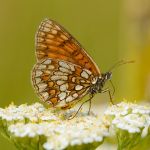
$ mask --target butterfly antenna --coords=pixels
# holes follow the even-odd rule
[[[136,62],[133,60],[127,61],[129,60],[121,60],[117,62],[109,69],[109,72],[113,70],[113,69],[125,64],[132,63]]]

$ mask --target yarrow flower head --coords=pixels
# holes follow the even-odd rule
[[[132,103],[130,103],[122,102],[122,103],[109,107],[105,112],[105,114],[104,119],[108,121],[109,119],[109,124],[111,124],[110,128],[113,128],[113,132],[114,130],[116,134],[118,139],[119,144],[118,145],[125,148],[126,147],[129,149],[136,145],[140,139],[145,137],[149,134],[150,122],[150,106],[143,106]]]
[[[58,119],[51,111],[47,110],[46,109],[42,104],[38,103],[36,103],[32,105],[23,104],[19,106],[17,106],[12,103],[12,104],[9,105],[9,107],[7,107],[4,109],[0,108],[0,118],[3,120],[5,120],[10,123],[12,122],[13,123],[14,121],[23,122],[27,121],[32,122],[39,122],[40,120],[44,121],[45,120],[49,120],[49,121],[53,120],[57,120]]]
[[[98,116],[94,115],[87,115],[87,113],[80,112],[78,116],[71,120],[65,119],[64,120],[65,116],[69,116],[72,112],[68,111],[64,114],[60,114],[44,107],[41,103],[36,103],[32,105],[25,104],[18,106],[12,104],[8,107],[4,109],[0,108],[0,120],[1,122],[0,127],[9,138],[13,139],[13,141],[17,147],[27,149],[29,148],[29,144],[24,144],[28,142],[35,144],[31,144],[34,150],[38,148],[36,147],[41,147],[41,149],[53,150],[70,148],[75,147],[88,147],[95,148],[101,144],[106,136],[108,136],[108,129],[107,125],[102,122]]]
[[[91,115],[87,115],[88,112],[80,111],[77,116],[70,120],[66,119],[77,111],[69,110],[62,112],[44,107],[44,105],[37,103],[30,105],[24,104],[17,106],[12,103],[8,107],[4,108],[0,108],[0,131],[5,137],[13,142],[18,149],[24,149],[57,150],[61,150],[65,149],[69,150],[76,149],[96,149],[99,145],[103,143],[105,137],[112,137],[112,133],[117,136],[118,144],[118,150],[129,150],[133,148],[141,139],[146,139],[146,137],[150,136],[150,106],[143,106],[132,103],[121,102],[122,103],[108,107],[104,113],[103,119],[98,115],[91,113]]]

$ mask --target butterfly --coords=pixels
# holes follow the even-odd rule
[[[53,107],[58,107],[62,109],[70,109],[82,99],[85,95],[89,95],[89,99],[83,102],[82,104],[89,101],[90,103],[95,94],[98,93],[109,92],[111,98],[111,95],[109,89],[104,89],[105,82],[110,79],[112,75],[111,70],[105,73],[101,73],[97,65],[85,50],[80,44],[69,32],[56,22],[50,19],[46,19],[41,22],[38,31],[36,35],[36,54],[37,62],[34,67],[32,71],[32,80],[34,88],[40,99],[48,104]]]

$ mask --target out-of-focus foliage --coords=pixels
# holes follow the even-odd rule
[[[131,59],[135,60],[135,64],[126,66],[119,73],[119,80],[120,78],[119,88],[121,88],[121,93],[120,91],[119,95],[126,95],[127,98],[136,99],[140,100],[145,99],[150,100],[150,47],[150,1],[148,0],[124,0],[124,3],[122,3],[121,12],[120,25],[121,29],[119,41],[120,49],[119,47],[120,54],[119,52],[120,57],[127,57]]]

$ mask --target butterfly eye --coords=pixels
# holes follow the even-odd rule
[[[111,79],[112,75],[112,72],[107,72],[106,74],[106,78],[107,80]]]

